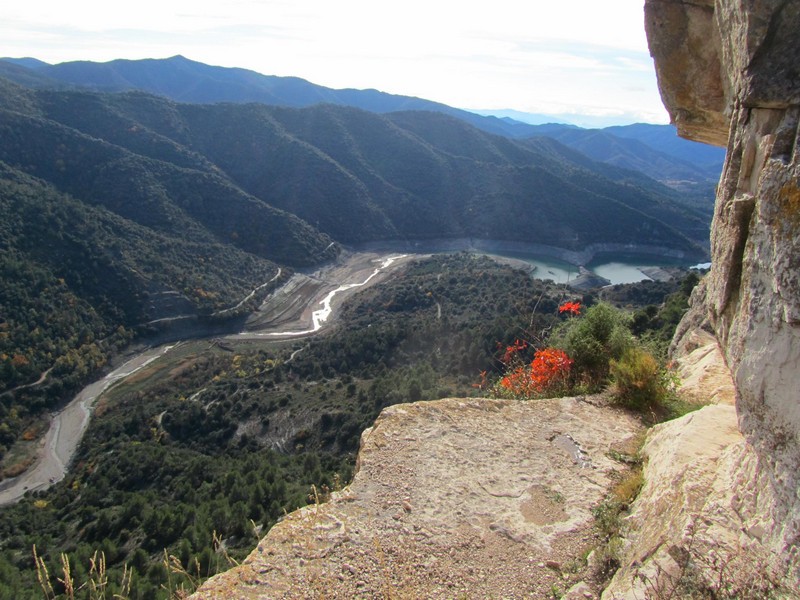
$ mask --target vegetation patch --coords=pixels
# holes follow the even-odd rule
[[[7,585],[0,592],[0,598],[40,598],[32,547],[48,569],[55,595],[66,593],[53,574],[63,574],[62,553],[67,557],[74,582],[87,582],[95,553],[103,557],[108,580],[120,583],[128,576],[138,597],[167,597],[170,586],[191,586],[231,564],[228,559],[240,561],[280,516],[315,499],[321,498],[350,479],[361,433],[386,405],[451,396],[483,395],[477,374],[484,372],[485,381],[498,381],[507,371],[506,351],[517,344],[520,365],[535,361],[534,339],[546,343],[542,333],[565,327],[585,317],[558,311],[567,302],[579,303],[587,315],[596,303],[593,294],[574,295],[569,290],[483,258],[461,253],[412,262],[389,281],[362,291],[349,299],[334,331],[304,340],[262,344],[247,342],[223,350],[208,341],[189,342],[147,369],[147,376],[109,390],[84,439],[68,479],[0,511],[0,570]],[[583,377],[570,370],[566,381],[585,385]]]

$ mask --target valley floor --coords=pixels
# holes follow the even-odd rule
[[[297,275],[267,298],[248,321],[245,332],[224,336],[224,344],[258,340],[265,342],[297,337],[314,333],[312,315],[331,292],[341,287],[352,286],[338,292],[335,298],[335,306],[339,306],[350,294],[384,280],[391,270],[420,255],[400,255],[383,269],[388,256],[375,252],[346,252],[339,260],[307,275]],[[17,501],[29,492],[46,489],[63,478],[89,421],[93,404],[110,387],[121,383],[130,376],[148,368],[154,369],[159,367],[153,363],[169,354],[177,345],[173,343],[143,349],[126,358],[125,362],[100,379],[85,387],[68,405],[51,417],[48,431],[35,446],[36,458],[31,467],[19,476],[0,482],[0,506]],[[190,328],[183,331],[186,336],[201,335],[203,330],[194,331]],[[328,314],[328,320],[333,321],[335,312]]]

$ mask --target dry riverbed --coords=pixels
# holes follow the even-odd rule
[[[266,343],[314,334],[333,321],[336,309],[352,293],[384,280],[392,270],[421,255],[404,255],[373,252],[345,252],[337,262],[308,275],[297,275],[267,298],[249,320],[244,332],[224,336],[224,344],[261,342]],[[0,482],[0,506],[18,501],[28,492],[46,489],[64,477],[90,420],[93,407],[102,394],[123,383],[134,374],[156,368],[157,363],[181,344],[174,343],[147,349],[131,358],[102,378],[85,387],[67,406],[51,417],[48,431],[36,444],[36,457],[31,466],[20,475]]]

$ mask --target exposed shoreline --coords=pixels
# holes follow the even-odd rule
[[[699,252],[695,254],[659,246],[614,243],[592,244],[581,250],[573,250],[537,243],[475,238],[454,238],[449,239],[415,240],[390,240],[360,244],[353,247],[357,251],[393,251],[397,252],[430,253],[468,251],[492,254],[512,253],[553,258],[580,267],[585,267],[596,258],[604,254],[617,254],[691,261],[706,255]]]

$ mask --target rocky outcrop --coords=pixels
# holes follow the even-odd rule
[[[720,347],[715,337],[707,331],[699,328],[687,332],[681,339],[682,344],[678,352],[673,353],[681,390],[681,397],[687,401],[699,404],[724,404],[733,405],[735,401],[735,390],[730,371],[724,361]]]
[[[712,232],[712,270],[694,295],[692,308],[679,331],[676,348],[687,348],[686,337],[700,324],[714,333],[733,376],[736,392],[736,418],[741,439],[731,430],[734,414],[728,407],[713,407],[655,431],[648,444],[648,480],[685,496],[672,499],[686,518],[657,534],[647,532],[648,514],[657,498],[645,489],[632,520],[632,544],[626,556],[629,565],[650,573],[678,568],[688,546],[711,548],[726,562],[740,556],[752,561],[778,561],[770,570],[794,594],[800,573],[800,316],[800,157],[798,153],[798,124],[800,120],[800,2],[741,0],[647,0],[645,9],[647,33],[665,103],[682,136],[727,146],[728,152],[717,195]],[[617,597],[631,586],[619,580],[631,574],[626,566],[605,597]],[[687,444],[687,436],[694,430],[694,439],[708,439],[708,446]],[[685,448],[671,448],[665,440],[679,435]],[[672,561],[653,562],[653,556],[671,552]],[[710,495],[703,500],[695,495],[700,488]],[[695,470],[699,463],[706,464],[702,475]],[[669,462],[674,470],[663,470]]]
[[[583,558],[598,542],[592,511],[627,467],[611,458],[612,450],[623,451],[642,430],[637,420],[619,410],[600,405],[592,398],[564,398],[529,402],[483,399],[454,399],[398,405],[384,409],[372,428],[364,432],[354,482],[327,502],[296,511],[274,526],[242,565],[207,581],[193,597],[200,599],[237,598],[543,598],[572,587],[570,598],[598,598],[598,583]]]
[[[659,598],[746,598],[796,597],[796,580],[786,566],[786,553],[773,550],[767,537],[775,527],[773,510],[778,500],[769,484],[770,475],[759,463],[758,457],[739,430],[734,405],[719,404],[707,406],[682,418],[659,425],[651,430],[644,451],[647,460],[646,481],[627,523],[629,534],[622,567],[602,596],[604,600]]]
[[[645,482],[628,519],[626,546],[622,554],[622,566],[602,596],[607,600],[681,597],[766,598],[773,588],[787,588],[784,554],[764,544],[765,533],[773,528],[771,510],[776,501],[767,482],[769,474],[758,466],[758,457],[739,430],[733,381],[716,339],[703,329],[692,328],[681,336],[676,361],[681,380],[681,395],[687,399],[711,404],[682,418],[656,426],[649,433],[642,453],[646,457]]]

